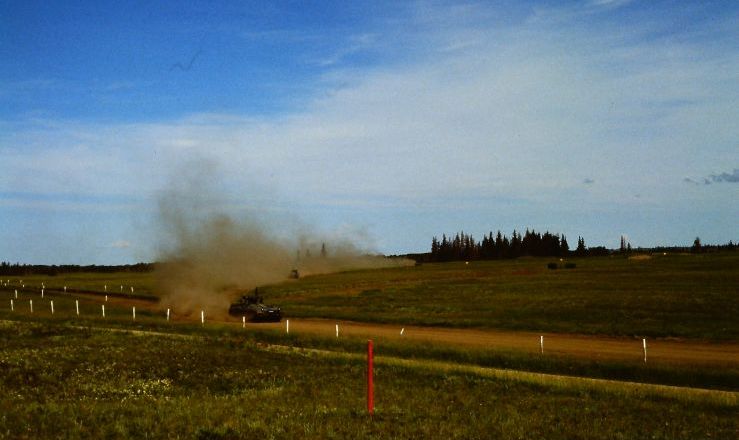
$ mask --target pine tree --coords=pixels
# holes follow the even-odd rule
[[[578,242],[577,247],[575,252],[577,256],[585,256],[586,252],[585,243],[583,238],[582,237],[578,237]]]
[[[510,257],[512,258],[516,258],[522,255],[521,248],[522,241],[520,235],[514,230],[512,234],[511,242]]]
[[[699,237],[696,237],[695,239],[692,247],[691,250],[692,253],[700,253],[702,249],[702,247],[701,242]]]
[[[434,261],[438,261],[439,255],[440,245],[438,239],[434,236],[432,240],[431,251],[431,260]]]
[[[569,251],[569,247],[568,243],[564,234],[563,234],[560,240],[560,244],[559,249],[561,257],[562,256],[567,256]]]

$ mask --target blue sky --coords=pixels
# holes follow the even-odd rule
[[[276,236],[296,228],[331,237],[354,237],[362,247],[386,253],[427,251],[432,236],[463,230],[478,237],[491,230],[534,229],[565,233],[573,244],[581,234],[589,245],[618,246],[620,235],[627,235],[634,246],[690,244],[697,235],[706,243],[739,240],[739,2],[688,2],[583,0],[567,2],[203,2],[0,2],[0,260],[33,263],[111,264],[157,259],[166,227],[159,219],[157,205],[173,186],[198,178],[196,186],[206,188],[214,209],[270,226]]]

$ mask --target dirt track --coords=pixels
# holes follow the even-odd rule
[[[346,335],[371,338],[403,339],[436,343],[440,345],[458,345],[472,347],[488,347],[492,349],[507,349],[540,353],[540,334],[528,332],[515,332],[491,330],[460,329],[406,326],[402,335],[400,326],[391,325],[312,319],[290,319],[290,333],[305,332],[335,337],[335,326],[338,322],[340,329],[340,335]],[[544,333],[544,353],[573,356],[591,359],[615,359],[629,361],[643,361],[642,339]],[[710,364],[739,367],[739,343],[712,343],[690,340],[647,339],[648,362],[653,363]],[[285,322],[269,324],[248,324],[249,328],[285,328]]]
[[[448,345],[533,352],[540,352],[540,336],[544,335],[544,354],[572,356],[593,360],[604,359],[643,362],[642,339],[579,335],[575,334],[555,334],[514,331],[444,328],[434,327],[405,326],[401,336],[402,326],[382,324],[316,319],[289,318],[291,334],[308,333],[335,337],[335,324],[340,324],[340,335],[398,340],[404,339],[416,342],[427,342],[441,346]],[[696,340],[666,339],[647,339],[647,357],[649,364],[674,363],[739,368],[739,342],[711,342]],[[157,307],[150,302],[132,299],[110,298],[111,306],[136,307],[153,310]],[[279,323],[246,324],[248,328],[285,328],[285,319]],[[182,322],[199,321],[197,317],[189,318],[173,316],[173,320]],[[215,321],[241,326],[241,321],[234,318],[227,321]]]

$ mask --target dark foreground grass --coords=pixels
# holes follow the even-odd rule
[[[732,438],[737,434],[736,405],[666,398],[633,398],[617,393],[521,383],[513,380],[487,378],[477,375],[379,364],[376,371],[376,414],[372,419],[365,414],[365,366],[357,360],[264,351],[248,339],[230,336],[178,337],[142,336],[89,329],[75,329],[53,323],[7,322],[0,326],[0,437],[9,438],[383,438],[664,438],[669,439]]]

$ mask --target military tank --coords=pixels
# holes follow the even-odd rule
[[[257,289],[250,295],[245,295],[241,297],[235,302],[230,305],[229,310],[229,315],[240,317],[245,317],[248,322],[280,322],[282,317],[280,307],[272,305],[267,305],[263,303],[263,297],[260,296]]]

